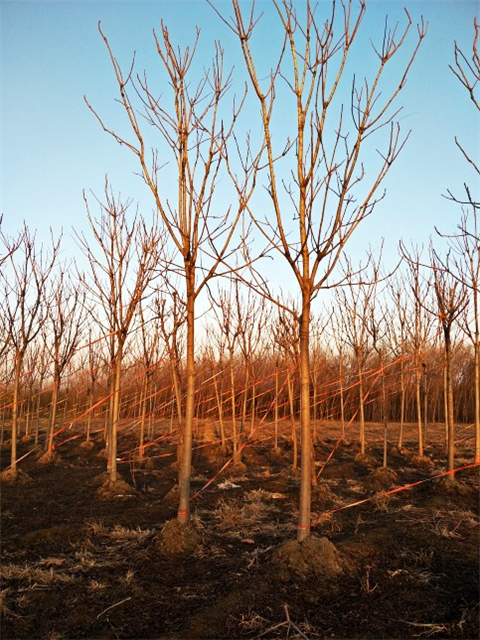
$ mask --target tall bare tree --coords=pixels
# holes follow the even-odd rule
[[[373,266],[371,273],[365,282],[356,282],[360,270],[365,276],[367,267],[362,267],[355,273],[349,260],[345,258],[345,280],[349,282],[349,287],[343,286],[335,290],[335,299],[338,306],[343,338],[353,352],[357,375],[360,454],[364,455],[366,451],[365,420],[365,367],[369,354],[372,349],[372,336],[369,330],[369,323],[376,293],[379,276],[379,263],[375,263],[370,253],[368,260]]]
[[[433,302],[430,298],[431,283],[428,277],[422,273],[421,252],[418,248],[413,247],[409,252],[401,242],[400,248],[402,254],[405,258],[407,266],[406,283],[410,301],[412,308],[406,328],[408,345],[407,349],[413,360],[415,380],[415,400],[418,434],[418,453],[419,457],[424,457],[424,423],[425,417],[422,413],[422,378],[424,370],[423,366],[432,338],[434,316],[427,310],[432,308]]]
[[[232,0],[234,16],[230,21],[218,14],[239,39],[250,83],[258,100],[263,137],[260,145],[266,157],[263,166],[266,173],[266,189],[270,198],[272,214],[262,219],[250,209],[254,225],[270,246],[285,258],[297,285],[301,299],[299,340],[300,344],[301,430],[302,443],[300,504],[297,537],[299,542],[310,535],[311,475],[310,375],[309,335],[312,300],[327,283],[349,239],[382,197],[379,188],[405,143],[396,120],[399,110],[394,104],[403,87],[426,30],[423,20],[417,31],[417,41],[398,72],[397,55],[406,41],[412,22],[407,11],[405,29],[386,26],[380,48],[373,46],[378,64],[372,78],[360,82],[355,75],[350,84],[349,122],[343,105],[338,105],[347,72],[347,65],[365,13],[365,2],[361,0],[356,16],[353,2],[333,3],[327,20],[318,16],[326,4],[314,4],[308,0],[299,8],[290,0],[273,0],[282,33],[279,44],[280,52],[267,76],[259,72],[252,42],[260,26],[253,1],[248,17],[239,0]],[[378,166],[368,175],[363,163],[366,141],[373,135],[384,129],[388,130]],[[286,137],[281,141],[276,126],[276,116],[281,117],[278,96],[282,96],[282,109],[291,109],[291,128],[284,117],[281,124]],[[397,74],[393,90],[382,90],[382,77],[397,64]],[[239,199],[245,201],[244,180],[238,183]]]
[[[446,478],[450,481],[454,480],[453,472],[455,467],[454,460],[455,451],[454,436],[454,404],[452,359],[453,351],[453,330],[456,322],[466,306],[466,290],[456,278],[451,274],[449,257],[442,261],[431,245],[430,249],[431,259],[431,265],[433,272],[433,283],[437,305],[436,315],[443,334],[445,354],[445,400],[446,414],[445,419],[447,430],[447,442],[448,470],[452,473]]]
[[[216,196],[217,177],[226,156],[226,145],[243,102],[233,107],[229,123],[221,116],[225,97],[231,85],[231,73],[225,73],[223,50],[217,42],[211,69],[205,71],[203,77],[197,83],[191,78],[200,33],[199,29],[193,46],[182,51],[173,45],[167,26],[162,22],[160,36],[153,32],[164,80],[170,85],[169,104],[166,96],[157,97],[157,89],[152,88],[145,73],[134,75],[134,61],[127,76],[124,75],[107,38],[99,27],[111,60],[122,104],[128,117],[134,142],[108,128],[101,117],[90,107],[105,131],[135,155],[141,167],[141,175],[152,195],[159,215],[180,258],[176,268],[183,278],[187,328],[186,373],[187,380],[183,450],[180,477],[180,498],[177,518],[180,523],[187,523],[190,517],[190,485],[193,429],[195,406],[195,303],[208,281],[216,275],[219,266],[227,257],[229,245],[245,204],[241,203],[235,212]],[[176,168],[177,198],[176,205],[165,191],[161,172],[165,154],[169,152]],[[145,140],[152,130],[159,135],[159,143],[168,149],[154,147],[151,152]],[[138,110],[134,103],[138,98]],[[145,125],[153,129],[144,130]]]
[[[83,233],[76,236],[88,260],[90,271],[82,276],[88,294],[96,303],[92,311],[110,340],[111,375],[110,382],[111,399],[107,442],[109,482],[117,482],[117,437],[120,409],[121,375],[125,345],[133,322],[138,313],[139,306],[153,280],[159,275],[158,266],[163,258],[164,237],[156,224],[149,223],[137,212],[132,221],[128,221],[127,213],[132,201],[122,202],[121,197],[114,195],[106,181],[104,202],[97,199],[100,209],[100,218],[96,219],[91,213],[88,198],[84,195],[88,219],[93,236],[93,242]],[[100,319],[99,308],[103,310],[104,320]]]
[[[475,363],[475,464],[480,463],[480,319],[479,296],[480,272],[480,255],[478,249],[480,242],[480,231],[478,227],[477,217],[480,204],[480,194],[473,195],[469,186],[465,184],[466,197],[455,196],[449,189],[448,198],[462,205],[463,213],[459,229],[459,233],[452,237],[454,251],[460,256],[456,264],[457,269],[471,296],[471,302],[473,310],[473,322],[468,314],[463,326],[474,345]],[[466,90],[476,110],[480,113],[480,97],[478,93],[480,84],[480,58],[478,50],[478,43],[480,36],[480,25],[475,17],[471,57],[468,57],[455,41],[454,48],[454,64],[450,68]],[[480,167],[477,159],[455,138],[456,143],[464,157],[472,168],[477,178],[480,174]]]

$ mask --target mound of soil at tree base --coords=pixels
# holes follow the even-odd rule
[[[87,441],[85,440],[79,445],[80,449],[90,451],[88,450],[92,450],[95,446],[95,443],[91,440]]]
[[[12,468],[7,468],[0,473],[0,482],[3,483],[14,484],[12,483],[23,484],[27,484],[33,481],[31,477],[26,473],[20,469],[17,468],[15,472]]]
[[[161,532],[156,538],[156,543],[161,552],[168,554],[192,554],[199,551],[203,547],[205,540],[203,533],[200,529],[199,523],[193,520],[187,523],[181,523],[177,520],[170,520],[164,526]]]
[[[378,467],[378,461],[375,457],[371,455],[366,453],[362,454],[363,453],[358,453],[355,457],[354,461],[357,466],[361,468],[370,470],[371,469]]]
[[[434,467],[434,462],[429,457],[425,456],[414,455],[409,458],[409,464],[414,467],[421,469],[430,469]]]
[[[113,481],[107,476],[104,481],[97,490],[96,495],[103,499],[109,499],[121,497],[128,497],[136,495],[136,489],[120,478],[115,481]]]
[[[356,478],[359,474],[359,468],[352,462],[329,462],[326,466],[321,469],[321,473],[320,478],[326,479],[345,478]]]
[[[372,471],[366,480],[366,485],[373,490],[387,489],[399,484],[399,479],[398,475],[394,470],[387,467],[380,467]]]
[[[348,568],[348,564],[334,545],[325,537],[318,538],[311,535],[303,541],[289,540],[284,543],[273,552],[271,561],[281,580],[289,581],[297,579],[306,580],[313,574],[318,578],[328,580],[335,578]]]
[[[61,461],[61,459],[57,452],[53,451],[46,451],[36,460],[37,464],[42,465],[59,464]]]

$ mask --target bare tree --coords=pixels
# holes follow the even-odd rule
[[[154,199],[157,211],[180,258],[176,268],[183,278],[187,328],[186,373],[187,380],[183,450],[180,478],[180,497],[177,520],[185,524],[190,518],[190,485],[193,429],[195,406],[195,303],[208,281],[216,275],[219,266],[227,257],[229,245],[244,207],[244,202],[240,203],[237,211],[231,215],[231,207],[217,202],[216,191],[217,178],[226,155],[226,145],[243,102],[233,107],[229,125],[220,115],[225,96],[231,84],[231,74],[225,74],[222,48],[217,42],[212,66],[197,83],[193,83],[190,76],[200,34],[199,29],[193,47],[182,51],[173,45],[168,29],[162,21],[161,36],[153,32],[157,50],[166,80],[170,86],[171,107],[166,106],[166,99],[151,88],[146,73],[134,76],[134,60],[129,74],[125,77],[108,41],[99,27],[110,57],[119,89],[120,99],[128,118],[135,142],[109,129],[97,113],[90,107],[105,131],[134,154],[140,164],[142,176]],[[156,148],[150,153],[145,141],[147,132],[143,130],[143,123],[153,128],[172,155],[176,169],[178,189],[178,199],[176,204],[162,193],[160,158],[164,154]],[[139,110],[134,105],[135,97],[139,99]]]
[[[365,456],[366,450],[365,423],[365,394],[364,377],[366,361],[372,348],[372,336],[369,330],[369,324],[379,277],[379,264],[375,263],[370,253],[368,263],[372,262],[372,272],[369,281],[357,282],[359,272],[355,273],[349,260],[345,258],[345,281],[349,281],[350,287],[343,286],[335,290],[335,298],[337,302],[337,307],[341,310],[340,319],[342,336],[353,352],[357,375],[360,454]],[[365,274],[367,267],[360,266],[360,271]]]
[[[365,1],[360,1],[358,14],[354,17],[353,2],[331,3],[331,14],[322,24],[318,14],[324,4],[314,5],[309,0],[298,11],[292,0],[273,0],[283,33],[279,54],[266,78],[260,77],[251,43],[259,21],[253,2],[249,16],[246,20],[240,2],[232,0],[234,16],[230,21],[218,14],[239,39],[249,79],[260,107],[263,136],[260,145],[265,154],[266,189],[270,198],[272,216],[262,219],[249,207],[253,222],[259,233],[273,249],[285,258],[292,272],[301,297],[299,341],[300,345],[301,430],[302,437],[300,505],[297,538],[300,542],[310,534],[311,476],[310,374],[309,347],[311,304],[313,299],[326,285],[349,239],[382,197],[379,188],[409,135],[402,137],[396,118],[400,110],[392,105],[406,83],[408,73],[426,32],[423,22],[418,28],[418,38],[412,53],[404,62],[393,91],[382,92],[382,78],[406,41],[412,22],[407,11],[407,25],[401,33],[398,26],[386,26],[380,48],[373,47],[379,64],[371,81],[365,78],[361,84],[354,75],[350,88],[351,101],[349,108],[351,119],[347,122],[346,109],[337,106],[338,94],[365,11]],[[363,164],[365,143],[374,134],[387,128],[388,132],[378,166],[369,177]],[[291,136],[279,144],[275,125],[279,94],[284,108],[289,99],[293,114]],[[244,186],[247,180],[237,181],[240,201],[245,201]],[[264,283],[264,294],[274,298]],[[296,224],[295,232],[290,222],[293,218]],[[282,80],[286,86],[286,97],[281,84]],[[282,120],[283,131],[289,126]]]
[[[6,319],[10,342],[14,350],[14,366],[13,377],[14,381],[12,415],[11,452],[11,466],[6,477],[14,480],[18,477],[17,462],[17,445],[19,396],[25,355],[29,346],[40,333],[46,312],[45,287],[54,267],[58,253],[61,239],[52,242],[51,251],[44,250],[43,246],[37,247],[35,234],[31,234],[25,223],[18,251],[13,250],[16,243],[2,233],[1,239],[7,251],[8,263],[4,265],[0,273],[3,283],[3,313]]]
[[[110,388],[111,400],[107,443],[108,447],[108,471],[109,481],[114,484],[117,480],[117,436],[119,419],[122,363],[126,341],[142,300],[145,296],[148,288],[159,274],[158,268],[164,245],[164,237],[155,224],[148,224],[137,212],[130,224],[126,216],[131,202],[122,202],[120,196],[114,196],[106,180],[105,189],[105,202],[98,201],[101,213],[99,220],[92,216],[86,194],[84,198],[89,222],[95,245],[83,234],[77,234],[78,241],[88,260],[90,272],[82,276],[89,296],[97,303],[92,311],[110,340],[111,376]],[[103,311],[105,319],[101,321],[98,304]]]
[[[433,272],[433,283],[437,305],[436,314],[443,333],[445,354],[445,395],[447,438],[448,470],[452,473],[446,478],[450,481],[454,480],[453,472],[455,467],[454,458],[455,453],[454,434],[454,400],[452,370],[452,363],[453,339],[452,332],[454,325],[466,306],[466,290],[456,278],[452,276],[450,270],[449,257],[442,261],[431,245],[430,250],[431,264]]]
[[[177,412],[178,428],[178,450],[177,455],[178,461],[179,481],[182,467],[181,463],[183,454],[184,428],[183,393],[182,366],[181,368],[182,355],[184,348],[184,329],[186,320],[185,311],[185,307],[181,303],[177,290],[175,288],[171,300],[171,305],[167,308],[167,300],[157,294],[154,300],[154,307],[155,317],[158,319],[162,336],[169,354],[172,381]],[[172,285],[170,282],[170,289]]]
[[[157,363],[161,357],[162,350],[160,346],[160,336],[159,323],[154,311],[153,317],[147,318],[144,308],[144,303],[142,300],[139,305],[139,313],[141,344],[141,364],[143,371],[143,378],[141,394],[140,411],[139,454],[140,461],[143,461],[145,448],[145,435],[147,419],[147,414],[151,416],[152,410],[152,394],[153,388],[152,384],[155,368]],[[154,309],[156,309],[156,297],[154,300]]]
[[[300,360],[298,333],[299,327],[298,311],[293,301],[283,300],[281,306],[277,306],[277,311],[273,326],[272,325],[274,343],[277,348],[285,367],[286,375],[286,385],[288,396],[289,413],[291,425],[291,434],[293,450],[292,467],[293,471],[297,471],[298,465],[298,439],[297,428],[295,418],[295,383],[298,379],[299,366]],[[285,311],[288,307],[289,311]]]
[[[72,282],[66,269],[62,268],[50,284],[47,295],[48,301],[46,320],[43,333],[53,367],[53,387],[50,416],[45,449],[45,454],[38,462],[47,463],[53,461],[54,447],[54,439],[59,393],[64,372],[75,354],[81,335],[85,295],[81,291],[77,283]]]
[[[422,377],[424,373],[423,366],[432,336],[433,322],[434,316],[427,310],[432,308],[430,297],[431,282],[422,274],[421,251],[417,248],[412,248],[410,253],[401,242],[400,249],[402,254],[406,260],[407,268],[406,282],[410,299],[413,309],[406,327],[408,346],[407,348],[413,360],[415,380],[415,399],[418,433],[418,453],[419,457],[424,457],[424,421],[426,417],[422,415]]]
[[[239,430],[237,419],[237,388],[235,372],[236,358],[236,352],[242,328],[238,320],[238,311],[234,297],[234,293],[231,286],[228,291],[220,288],[216,296],[210,295],[213,312],[218,322],[219,327],[219,331],[222,337],[220,343],[228,353],[228,364],[229,374],[230,396],[229,400],[231,414],[233,461],[233,465],[237,468],[241,467],[242,437],[242,429]]]
[[[480,205],[478,196],[472,195],[469,185],[465,184],[466,198],[460,198],[448,190],[448,197],[469,210],[463,209],[463,213],[458,234],[451,236],[453,250],[460,256],[456,263],[456,270],[459,274],[471,297],[471,303],[473,310],[473,323],[468,314],[462,325],[474,345],[475,363],[475,464],[480,463],[480,344],[479,295],[480,261],[478,248],[480,244],[480,232],[477,222],[477,215]],[[466,56],[455,41],[454,50],[455,64],[449,67],[467,91],[475,108],[480,112],[480,98],[478,94],[480,83],[480,57],[478,51],[478,43],[480,36],[480,25],[475,17],[471,59]],[[460,142],[455,138],[456,143],[464,157],[473,169],[476,175],[480,175],[480,168],[478,162],[471,153],[466,151]],[[470,219],[467,211],[471,211]]]
[[[407,283],[403,277],[399,277],[389,283],[389,290],[393,306],[393,311],[389,311],[390,319],[388,323],[388,332],[392,350],[393,353],[399,361],[400,373],[400,423],[398,437],[398,447],[403,447],[403,438],[405,418],[406,392],[406,366],[407,348],[408,304],[408,296],[406,295]]]

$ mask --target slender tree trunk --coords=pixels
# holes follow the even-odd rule
[[[480,464],[480,347],[479,336],[477,332],[475,339],[475,347],[474,345],[475,353],[475,456],[474,460],[475,464]]]
[[[448,415],[449,411],[448,404],[448,381],[447,364],[445,359],[443,371],[444,379],[444,392],[443,396],[444,412],[444,418],[445,440],[445,452],[448,457]]]
[[[141,396],[141,413],[140,422],[139,445],[139,455],[140,459],[143,459],[144,455],[145,428],[147,411],[148,381],[148,377],[146,373]]]
[[[256,411],[256,386],[255,381],[252,385],[251,406],[251,411],[250,432],[250,437],[253,433],[255,425]]]
[[[112,413],[110,423],[110,427],[108,451],[108,468],[109,478],[111,482],[117,482],[117,442],[120,411],[121,370],[123,354],[123,344],[120,343],[118,346],[114,364],[113,394],[112,399]]]
[[[387,469],[388,463],[388,421],[387,398],[385,376],[384,370],[382,373],[382,416],[384,428],[383,456],[383,468]],[[381,360],[381,366],[383,370],[383,368],[383,363]]]
[[[231,402],[231,410],[232,432],[233,460],[234,466],[237,465],[240,460],[239,451],[239,446],[237,429],[236,414],[236,402],[235,387],[234,364],[234,358],[233,349],[230,352],[230,363],[229,367],[230,373]]]
[[[365,438],[365,425],[364,402],[363,372],[363,361],[360,355],[357,355],[358,375],[358,382],[359,404],[359,414],[360,432],[359,437],[360,441],[361,455],[365,454],[366,447]]]
[[[60,381],[58,377],[59,376],[55,376],[54,386],[53,388],[51,406],[50,418],[48,426],[48,431],[46,451],[48,453],[53,453],[53,445],[57,413],[58,401],[58,396]]]
[[[424,447],[427,446],[428,432],[428,400],[427,385],[427,381],[425,377],[424,382],[424,413],[423,426],[424,424],[423,433],[423,441]]]
[[[279,411],[278,413],[279,406],[278,408],[279,382],[279,375],[278,366],[277,364],[275,374],[275,392],[274,415],[274,451],[277,453],[279,449],[278,444],[278,417]]]
[[[400,413],[400,424],[398,444],[399,448],[403,446],[403,436],[405,416],[405,379],[404,362],[403,357],[400,364],[400,378],[401,390]]]
[[[94,392],[93,381],[92,386],[88,393],[87,402],[87,406],[88,414],[87,412],[86,435],[86,442],[89,443],[91,439],[91,426],[93,410],[92,409],[94,396]]]
[[[246,429],[246,419],[248,400],[248,389],[250,381],[249,368],[247,364],[245,364],[244,392],[242,402],[242,412],[240,434],[240,438],[245,433]]]
[[[343,358],[341,350],[339,356],[339,365],[340,387],[340,407],[341,427],[341,431],[342,435],[345,435],[345,421],[344,398],[344,391],[343,368]]]
[[[17,475],[17,448],[18,426],[18,405],[20,381],[20,377],[23,360],[23,354],[18,353],[16,357],[14,379],[13,403],[12,410],[11,450],[11,473],[15,478]]]
[[[422,416],[421,388],[421,374],[418,369],[418,362],[416,359],[416,406],[417,416],[418,438],[418,455],[422,458],[424,455],[423,435]]]
[[[40,425],[41,401],[41,387],[37,397],[36,410],[35,436],[35,441],[34,439],[35,446],[37,446],[39,441],[39,429]]]
[[[293,454],[292,467],[293,471],[296,471],[298,466],[298,447],[296,427],[295,422],[294,407],[293,388],[290,371],[288,371],[287,376],[287,382],[289,402],[290,412],[291,428],[292,436]]]
[[[186,403],[185,422],[183,432],[183,448],[179,481],[180,497],[177,518],[180,523],[187,523],[190,519],[190,495],[193,428],[195,405],[195,362],[194,357],[195,341],[195,268],[187,264],[186,269],[187,307],[186,311],[187,319],[186,375],[187,379],[186,392]]]
[[[448,471],[453,472],[449,475],[445,477],[451,482],[455,481],[454,480],[455,459],[454,424],[454,403],[453,386],[451,340],[450,329],[444,329],[445,341],[446,369],[447,402],[448,412],[448,429],[447,433],[448,439]]]
[[[223,400],[221,396],[218,388],[218,384],[217,375],[213,376],[215,395],[217,404],[219,420],[220,434],[222,451],[225,453],[227,448],[226,445],[225,431],[223,417]]]
[[[300,543],[310,535],[311,501],[312,457],[312,445],[310,395],[310,350],[309,346],[310,330],[310,291],[302,291],[302,311],[300,321],[300,384],[301,448],[301,478],[300,493],[299,516],[297,528],[297,539]]]

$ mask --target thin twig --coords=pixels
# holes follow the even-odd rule
[[[110,606],[97,615],[97,619],[98,619],[104,614],[110,610],[121,605],[122,604],[132,599],[131,597],[128,597]]]

